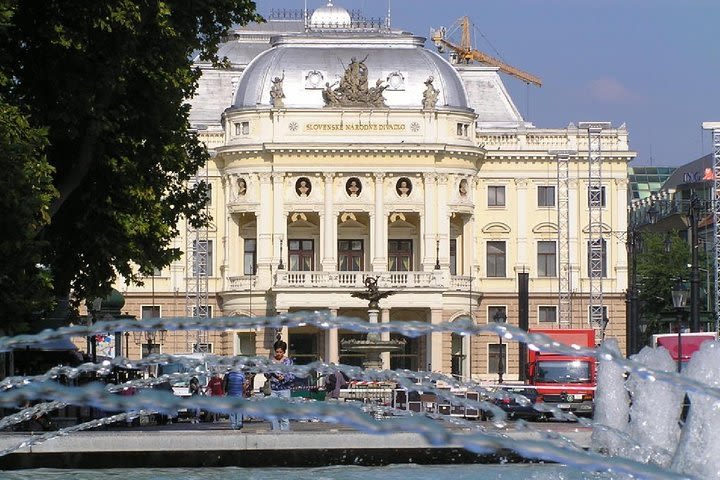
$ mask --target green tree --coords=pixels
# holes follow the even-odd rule
[[[671,291],[678,280],[688,281],[690,277],[691,250],[688,243],[675,232],[668,234],[643,232],[640,251],[637,257],[637,278],[641,311],[641,318],[648,323],[647,334],[661,331],[660,320],[673,310]]]
[[[254,2],[246,0],[109,0],[100,2],[81,0],[0,0],[0,9],[7,13],[0,35],[0,62],[9,81],[0,87],[0,93],[10,106],[24,106],[29,132],[45,132],[46,144],[44,153],[52,169],[41,169],[43,174],[52,174],[52,183],[58,193],[47,207],[28,205],[43,220],[29,224],[34,233],[27,241],[40,248],[38,263],[47,276],[51,274],[56,296],[71,293],[76,300],[106,294],[118,273],[136,282],[138,269],[146,272],[179,258],[181,252],[170,244],[178,233],[176,225],[183,217],[199,225],[209,220],[202,215],[206,186],[188,184],[188,180],[208,159],[207,151],[188,127],[188,99],[194,94],[201,71],[191,66],[193,55],[219,63],[217,48],[231,26],[258,19]],[[12,182],[4,193],[20,199],[28,193],[27,185]],[[4,254],[25,249],[23,242],[4,245]],[[39,160],[43,156],[37,151],[25,155]],[[3,215],[22,215],[20,211],[4,210]],[[9,321],[4,311],[0,311],[0,323]]]
[[[26,113],[20,108],[8,103],[6,96],[0,91],[0,192],[0,212],[0,230],[3,234],[0,246],[0,334],[12,334],[25,329],[29,312],[43,311],[49,307],[52,296],[51,276],[42,264],[45,242],[37,238],[37,233],[49,223],[49,207],[56,195],[52,182],[53,169],[42,152],[47,143],[45,129],[31,127]],[[0,36],[6,35],[13,12],[10,4],[3,0],[0,4]],[[0,89],[9,84],[9,77],[5,74],[4,63],[0,62]]]

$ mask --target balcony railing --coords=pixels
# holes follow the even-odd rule
[[[329,272],[315,271],[286,271],[277,273],[275,286],[280,287],[313,287],[336,288],[363,288],[365,278],[379,276],[378,283],[379,288],[405,288],[442,287],[442,275],[431,272],[372,272],[350,271]]]
[[[313,271],[281,271],[276,273],[273,286],[277,288],[307,287],[365,289],[364,282],[366,278],[379,276],[378,285],[381,289],[398,288],[436,288],[460,291],[469,291],[471,286],[471,276],[452,276],[446,277],[441,271],[423,272],[413,271],[405,272],[337,271],[333,272]],[[270,285],[258,285],[257,276],[234,276],[228,277],[226,283],[228,291],[249,291],[261,288],[268,289]]]

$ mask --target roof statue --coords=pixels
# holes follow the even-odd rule
[[[284,108],[284,100],[285,96],[283,91],[284,71],[283,72],[282,77],[274,77],[271,81],[272,85],[270,90],[270,94],[272,101],[273,106],[277,108]]]
[[[326,107],[387,107],[383,95],[383,91],[388,87],[382,85],[382,80],[378,79],[374,87],[369,87],[368,82],[368,70],[365,64],[366,57],[359,61],[353,56],[350,63],[347,67],[337,87],[333,89],[335,84],[331,85],[327,83],[322,95]]]
[[[430,76],[425,82],[426,88],[423,94],[423,108],[429,110],[434,109],[436,104],[439,92],[440,91],[433,86],[434,77]]]
[[[379,291],[377,284],[379,277],[366,277],[364,281],[367,291],[361,292],[356,292],[351,294],[351,297],[363,299],[369,301],[369,309],[377,309],[379,306],[379,300],[395,294],[397,291],[391,290],[383,292]]]

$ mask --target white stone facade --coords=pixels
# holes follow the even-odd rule
[[[469,317],[483,325],[498,307],[504,308],[509,322],[518,325],[518,272],[530,272],[530,327],[552,327],[551,314],[558,304],[558,174],[555,150],[577,151],[569,163],[569,267],[571,271],[572,328],[588,328],[588,133],[571,125],[562,129],[538,129],[521,118],[494,67],[459,67],[453,78],[434,78],[439,91],[460,78],[465,91],[452,93],[458,104],[424,109],[416,88],[411,99],[395,101],[411,105],[384,108],[295,107],[287,89],[283,108],[275,108],[265,91],[251,108],[244,92],[243,105],[233,107],[233,93],[245,64],[232,71],[207,75],[217,92],[204,85],[193,104],[201,137],[215,153],[208,168],[212,185],[211,270],[208,287],[213,316],[255,316],[324,308],[337,315],[367,318],[365,302],[349,295],[362,288],[365,276],[379,276],[379,287],[399,291],[381,302],[380,322],[414,320],[437,323]],[[625,127],[606,129],[602,135],[603,238],[606,243],[606,275],[602,282],[609,323],[607,332],[624,342],[627,264],[623,233],[626,224],[627,164],[633,157]],[[385,357],[385,366],[439,371],[465,378],[494,379],[498,339],[490,335],[467,337],[436,333],[409,341],[404,353]],[[141,317],[142,306],[158,305],[162,316],[185,315],[186,268],[184,260],[168,267],[143,287],[123,287],[128,312]],[[293,356],[303,363],[317,358],[329,362],[358,363],[358,359],[343,354],[338,343],[348,332],[303,327],[283,332]],[[215,354],[266,354],[275,333],[250,330],[243,332],[212,332],[208,339]],[[371,86],[381,70],[394,71],[396,66],[371,64],[373,51],[408,42],[406,35],[385,33],[382,41],[368,46],[368,75]],[[178,353],[188,349],[183,334],[175,334],[159,347],[163,352]],[[517,344],[506,347],[507,379],[518,378]],[[349,34],[344,47],[362,52],[363,39]],[[286,80],[302,75],[290,65],[278,65]],[[409,84],[432,75],[421,70],[408,73]],[[345,66],[351,61],[339,46],[332,50]],[[212,115],[224,101],[229,108],[213,121]],[[299,39],[272,48],[297,48]],[[131,356],[139,356],[139,346],[131,347]],[[252,62],[242,75],[253,75]],[[401,66],[403,50],[394,61]],[[251,80],[270,84],[270,78]]]

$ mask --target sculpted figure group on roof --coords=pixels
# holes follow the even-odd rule
[[[383,91],[387,88],[387,85],[382,85],[383,81],[378,79],[374,87],[369,87],[368,82],[368,70],[365,64],[366,57],[362,60],[358,61],[356,57],[352,58],[336,88],[328,83],[322,93],[323,99],[327,107],[351,107],[355,106],[368,107],[386,107]]]

